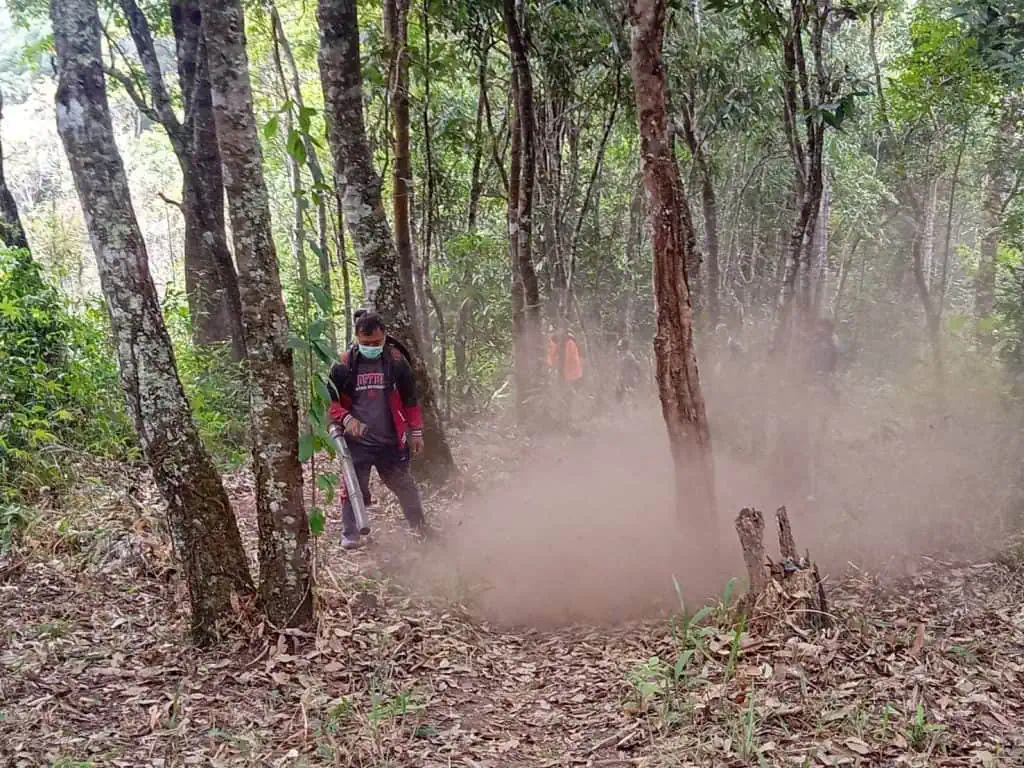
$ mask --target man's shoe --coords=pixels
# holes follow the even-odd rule
[[[362,542],[358,535],[351,535],[353,536],[342,534],[341,544],[342,548],[349,551],[358,549],[362,547]]]

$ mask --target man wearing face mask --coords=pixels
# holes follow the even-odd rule
[[[344,430],[365,502],[370,503],[369,480],[370,470],[375,466],[383,483],[397,496],[410,527],[418,533],[426,532],[421,498],[409,469],[410,453],[417,456],[423,449],[423,419],[417,399],[412,366],[399,347],[389,340],[382,319],[375,312],[365,312],[358,316],[355,325],[357,341],[330,370],[332,401],[329,410],[332,421]],[[343,524],[342,545],[345,549],[355,549],[362,545],[351,504],[346,497],[343,506]]]

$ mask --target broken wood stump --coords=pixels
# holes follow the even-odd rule
[[[787,511],[783,505],[776,513],[781,558],[777,563],[766,555],[764,541],[764,517],[759,510],[752,508],[742,509],[735,522],[751,587],[741,607],[748,613],[751,628],[767,629],[772,625],[787,623],[801,629],[818,629],[827,627],[830,623],[825,594],[818,568],[807,552],[802,558],[798,554]]]

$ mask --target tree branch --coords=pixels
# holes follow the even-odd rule
[[[140,112],[153,122],[160,123],[160,118],[156,111],[149,105],[138,91],[132,78],[118,71],[111,66],[104,66],[104,74],[120,83]]]
[[[159,116],[159,121],[168,133],[172,141],[181,144],[181,125],[173,109],[171,99],[164,82],[149,23],[145,16],[134,0],[120,0],[119,4],[126,18],[131,35],[148,81],[152,99],[152,108]]]

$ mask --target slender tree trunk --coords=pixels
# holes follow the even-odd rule
[[[509,167],[507,191],[507,228],[509,239],[509,257],[510,261],[513,358],[513,369],[517,406],[521,417],[525,416],[525,405],[530,386],[528,364],[529,355],[526,348],[525,313],[526,302],[523,281],[520,275],[520,262],[518,257],[519,241],[519,205],[522,159],[522,136],[519,111],[515,104],[519,92],[518,71],[513,65],[510,74],[510,103],[507,110],[512,114],[510,130]]]
[[[253,591],[248,566],[236,522],[218,472],[202,444],[176,370],[173,351],[150,274],[146,247],[133,210],[124,168],[116,145],[107,101],[101,56],[101,27],[95,0],[52,0],[51,11],[58,64],[57,123],[83,209],[113,327],[128,410],[165,503],[174,546],[182,562],[191,605],[193,633],[201,642],[217,638],[220,623],[232,613],[232,595]]]
[[[926,207],[924,211],[920,211],[917,217],[917,231],[912,250],[912,269],[916,288],[925,314],[926,328],[932,352],[937,384],[940,388],[940,398],[944,387],[944,362],[941,344],[941,317],[938,306],[928,284],[928,275],[926,269],[926,253],[930,246],[934,250],[935,195],[930,195],[925,202]]]
[[[811,302],[812,310],[816,316],[820,315],[824,302],[824,297],[827,290],[829,239],[828,223],[831,206],[831,196],[827,176],[823,174],[823,185],[822,192],[819,202],[819,211],[813,237],[813,266],[811,292]]]
[[[626,268],[630,286],[626,299],[623,324],[623,337],[632,343],[635,330],[636,303],[639,292],[639,254],[643,243],[644,225],[643,221],[644,211],[644,185],[641,173],[633,181],[634,189],[629,210],[629,223],[625,256]]]
[[[968,130],[970,123],[965,123],[962,130],[961,139],[951,179],[948,201],[942,264],[939,288],[938,307],[940,315],[943,313],[947,294],[953,231],[953,216],[963,157],[967,142]]]
[[[0,141],[0,242],[8,247],[28,249],[29,245],[19,214],[16,203],[8,187],[4,173],[2,143]],[[2,112],[3,106],[2,93],[0,93],[0,122],[2,122]]]
[[[650,203],[649,219],[653,243],[655,310],[657,327],[654,349],[657,366],[656,377],[674,463],[677,507],[686,519],[700,518],[713,533],[716,522],[715,488],[710,435],[693,342],[691,305],[687,277],[687,249],[693,234],[682,231],[685,221],[678,196],[682,186],[668,136],[665,95],[665,72],[662,56],[665,22],[665,0],[630,0],[628,12],[632,29],[632,71],[639,123],[644,179]]]
[[[689,102],[684,104],[682,111],[684,137],[695,162],[700,181],[702,210],[704,222],[704,231],[705,255],[708,261],[708,280],[706,301],[708,326],[712,329],[716,328],[720,315],[720,296],[721,282],[718,222],[718,208],[713,176],[709,161],[704,147],[697,133],[696,117],[693,112],[695,99],[691,96]]]
[[[307,325],[310,321],[309,272],[305,248],[305,222],[304,217],[306,202],[304,195],[301,166],[296,152],[305,153],[305,142],[299,147],[287,147],[286,158],[292,207],[292,226],[291,231],[292,249],[298,273],[303,302],[303,320]],[[283,103],[290,104],[284,115],[284,124],[285,134],[290,140],[295,128],[294,111],[290,103],[294,99],[294,94],[289,92],[288,80],[285,74],[281,54],[281,39],[283,35],[283,29],[275,6],[271,6],[270,11],[272,22],[271,30],[273,58]]]
[[[504,0],[503,5],[505,23],[515,76],[516,120],[520,141],[521,160],[519,169],[518,202],[515,257],[517,266],[513,273],[513,281],[518,284],[514,291],[513,309],[517,311],[515,295],[521,296],[521,313],[515,330],[520,339],[516,364],[518,395],[520,403],[526,402],[537,389],[541,367],[541,323],[539,286],[532,258],[532,215],[536,161],[532,78],[523,31],[523,20],[519,20],[514,0]]]
[[[337,214],[336,228],[337,232],[337,258],[341,273],[345,319],[345,333],[343,346],[347,347],[353,340],[353,310],[350,280],[349,262],[347,257],[345,239],[345,227],[341,187],[336,182],[334,190],[335,203]]]
[[[801,356],[805,351],[802,346],[791,344],[795,331],[805,330],[812,307],[808,257],[817,222],[823,183],[823,152],[824,122],[813,110],[814,103],[828,98],[828,80],[824,71],[823,57],[824,19],[817,2],[809,5],[801,0],[791,0],[789,19],[781,34],[783,57],[783,125],[794,173],[793,198],[795,217],[789,229],[789,236],[785,248],[779,300],[779,315],[775,338],[775,349],[778,354]],[[817,82],[817,92],[812,94],[804,48],[805,30],[810,32],[811,51]],[[801,115],[804,121],[802,134],[799,125]],[[805,16],[811,14],[810,24]]]
[[[257,510],[260,538],[260,593],[268,618],[277,626],[310,626],[314,620],[308,544],[309,531],[302,493],[302,473],[298,458],[298,415],[287,320],[271,226],[268,197],[262,170],[262,153],[254,114],[245,39],[244,18],[240,0],[202,0],[213,100],[239,272],[251,383],[251,415]]]
[[[469,204],[467,219],[467,228],[471,233],[476,230],[479,208],[479,203],[483,190],[483,182],[481,173],[484,144],[484,120],[486,97],[488,56],[489,48],[484,40],[480,40],[481,50],[477,76],[478,88],[477,110],[474,134],[474,151],[470,185]]]
[[[442,427],[433,387],[425,361],[420,353],[419,338],[406,302],[398,267],[398,257],[381,203],[380,180],[373,166],[362,110],[362,75],[359,57],[359,31],[355,0],[319,0],[318,13],[321,34],[319,63],[330,132],[329,140],[334,158],[336,185],[342,190],[345,216],[365,278],[367,299],[382,316],[393,334],[413,352],[419,399],[425,416],[425,452],[422,466],[433,478],[446,479],[456,471],[451,451]]]
[[[982,208],[983,225],[978,272],[975,279],[975,316],[979,323],[979,336],[985,344],[991,342],[990,333],[983,332],[983,321],[995,312],[996,261],[1003,228],[1004,214],[1004,202],[1009,194],[1008,169],[1012,167],[1011,148],[1019,110],[1014,100],[1008,98],[1003,107],[986,170]]]
[[[327,202],[330,191],[317,152],[317,145],[309,131],[304,129],[302,136],[305,149],[306,164],[313,182],[312,201],[316,208],[317,216],[317,251],[320,286],[330,300],[333,309],[333,298],[329,242]],[[276,36],[289,71],[292,96],[299,115],[300,124],[307,112],[301,86],[300,76],[293,52],[275,5],[271,5],[271,14]],[[333,313],[328,318],[328,334],[332,347],[337,349],[337,336]],[[282,72],[282,86],[286,88]],[[340,242],[343,244],[343,233]]]
[[[423,350],[428,337],[424,330],[423,318],[427,310],[417,303],[415,255],[413,249],[411,212],[414,180],[412,170],[410,144],[408,21],[409,0],[385,0],[385,28],[391,60],[390,99],[392,130],[392,199],[395,243],[399,259],[399,268],[405,304],[408,308],[413,329],[417,334]]]

